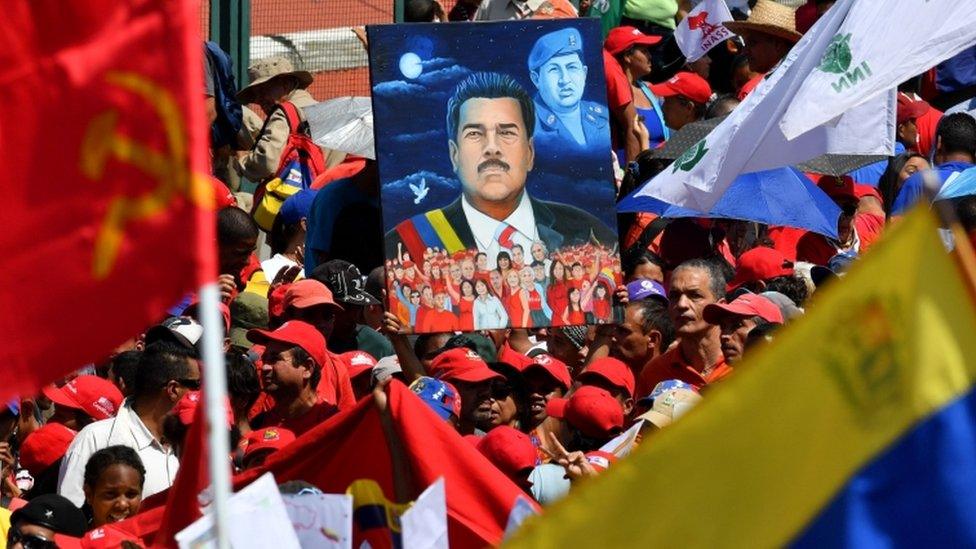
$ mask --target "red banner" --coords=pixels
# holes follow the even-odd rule
[[[500,543],[512,508],[518,495],[523,493],[516,485],[400,382],[393,381],[388,389],[389,415],[403,452],[404,465],[412,481],[413,498],[441,476],[445,479],[450,544],[455,547],[483,547]],[[272,472],[277,482],[304,480],[329,493],[344,493],[355,480],[372,479],[381,486],[387,499],[394,500],[393,457],[382,426],[381,414],[370,395],[353,408],[339,413],[269,457],[263,468],[247,471],[234,478],[235,489],[241,489],[267,471]],[[203,469],[190,462],[186,471],[182,465],[176,482],[167,500],[167,507],[184,506],[194,510],[182,514],[182,520],[170,523],[163,535],[162,520],[165,510],[161,507],[147,509],[135,516],[111,527],[131,536],[153,541],[154,546],[164,546],[178,529],[199,514],[195,505],[196,495],[205,484]],[[357,548],[362,540],[357,538],[352,545]]]
[[[166,309],[203,281],[215,279],[213,192],[207,177],[207,126],[203,111],[203,62],[197,2],[156,0],[12,0],[4,4],[0,27],[0,165],[4,166],[0,244],[4,276],[0,291],[0,330],[6,342],[0,349],[0,400],[18,393],[34,393],[39,387],[87,363],[103,359],[112,349],[163,317]]]

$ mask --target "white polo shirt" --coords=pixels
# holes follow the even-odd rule
[[[90,457],[97,451],[113,445],[123,445],[134,449],[141,459],[146,471],[146,476],[143,491],[144,498],[160,492],[171,486],[174,480],[180,463],[172,449],[157,441],[132,408],[130,398],[119,411],[116,417],[98,421],[83,428],[76,436],[63,459],[59,473],[58,493],[80,507],[85,501],[83,486],[85,468]]]

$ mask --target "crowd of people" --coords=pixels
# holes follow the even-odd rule
[[[567,247],[549,254],[544,242],[533,242],[528,255],[519,243],[512,246],[511,251],[499,251],[493,268],[489,268],[487,253],[464,249],[449,255],[445,250],[428,248],[418,266],[406,252],[395,260],[386,260],[385,270],[389,285],[393,290],[388,304],[403,326],[414,328],[419,333],[497,329],[511,327],[524,328],[607,323],[612,321],[612,294],[621,279],[620,266],[613,251],[594,243]]]
[[[542,241],[496,254],[427,248],[421,257],[384,258],[375,161],[323,150],[324,168],[311,188],[285,198],[266,229],[253,216],[257,199],[241,191],[240,178],[260,184],[275,176],[294,128],[279,104],[310,105],[312,75],[277,57],[253,62],[250,84],[236,95],[245,108],[237,152],[214,156],[214,170],[236,194],[215,214],[228,396],[229,461],[237,472],[261,468],[267,459],[319,425],[391,383],[403,383],[434,412],[429,421],[444,421],[531,498],[543,506],[570,495],[575,484],[611,468],[624,453],[611,442],[641,421],[637,444],[648,444],[742,366],[752,347],[771,343],[784,326],[801,318],[825,285],[842,284],[844,274],[910,206],[925,199],[921,175],[931,167],[943,182],[976,165],[976,119],[964,109],[943,115],[933,104],[960,96],[935,92],[925,74],[902,85],[898,103],[896,156],[845,174],[808,174],[841,211],[836,239],[794,227],[768,226],[744,220],[665,219],[649,214],[619,215],[619,245],[593,243],[548,251]],[[194,294],[117,348],[104,359],[39,391],[7,402],[0,411],[0,547],[54,547],[56,534],[94,543],[92,533],[157,504],[179,475],[188,431],[199,415],[203,329]],[[737,36],[695,64],[675,62],[668,38],[691,4],[669,0],[625,0],[621,25],[609,31],[604,48],[612,136],[619,163],[619,197],[669,165],[654,153],[686,124],[731,112],[833,2],[811,0],[797,10],[771,0],[758,0],[735,10]],[[481,20],[586,16],[596,1],[459,0],[447,10],[435,0],[405,0],[407,21]],[[976,197],[954,203],[960,222],[976,242]],[[212,122],[227,114],[213,102],[215,82],[209,62],[207,98]]]

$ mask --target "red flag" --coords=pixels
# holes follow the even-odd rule
[[[201,516],[198,496],[210,483],[206,430],[205,406],[201,404],[196,407],[193,421],[186,435],[183,452],[180,457],[180,466],[173,484],[169,489],[159,529],[153,538],[153,547],[177,547],[174,536]]]
[[[513,504],[522,491],[400,382],[394,380],[388,388],[389,411],[414,482],[415,497],[439,477],[445,477],[450,544],[457,547],[476,547],[500,544]],[[391,453],[381,425],[380,414],[371,398],[366,398],[350,411],[341,413],[300,437],[293,443],[270,457],[263,468],[235,478],[235,484],[243,486],[267,470],[273,473],[277,481],[306,480],[327,492],[342,493],[356,479],[372,479],[378,482],[388,499],[394,499]]]
[[[388,389],[390,415],[400,441],[414,485],[414,497],[441,476],[445,477],[450,544],[457,547],[477,547],[500,544],[509,514],[521,490],[399,381],[393,381]],[[271,471],[278,483],[304,479],[328,493],[344,493],[355,480],[371,479],[379,483],[387,499],[394,500],[393,467],[390,448],[383,431],[380,414],[371,396],[363,399],[353,408],[337,414],[269,457],[263,468],[248,471],[234,478],[235,490],[245,486],[267,471]],[[145,539],[151,538],[159,525],[162,509],[155,508],[112,526]],[[179,477],[167,497],[167,507],[174,506],[173,494],[182,483]],[[156,537],[157,542],[173,535],[173,531]],[[194,463],[185,454],[182,461],[188,464]],[[357,548],[361,540],[354,540]]]
[[[213,191],[207,178],[207,125],[203,114],[202,43],[196,32],[200,21],[196,2],[172,0],[11,0],[4,3],[0,29],[0,164],[5,167],[0,255],[4,261],[4,282],[0,287],[0,331],[9,343],[0,348],[0,401],[18,393],[32,393],[45,384],[85,364],[104,358],[112,349],[162,317],[166,309],[201,282],[215,279]]]

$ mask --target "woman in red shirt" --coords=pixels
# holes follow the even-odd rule
[[[558,259],[553,261],[550,267],[549,285],[546,294],[546,299],[553,316],[552,321],[554,326],[564,325],[563,314],[568,306],[568,294],[567,296],[568,285],[566,279],[566,270],[565,265]]]
[[[606,286],[600,282],[595,285],[595,295],[592,301],[592,312],[595,322],[600,324],[604,324],[610,321],[611,304],[608,298],[608,292]]]
[[[462,280],[460,287],[460,299],[458,304],[459,314],[459,326],[461,331],[474,331],[473,307],[475,297],[474,286],[471,280]]]
[[[582,309],[580,301],[580,290],[574,286],[568,289],[568,306],[563,313],[562,317],[565,325],[581,325],[585,324],[585,314]]]

